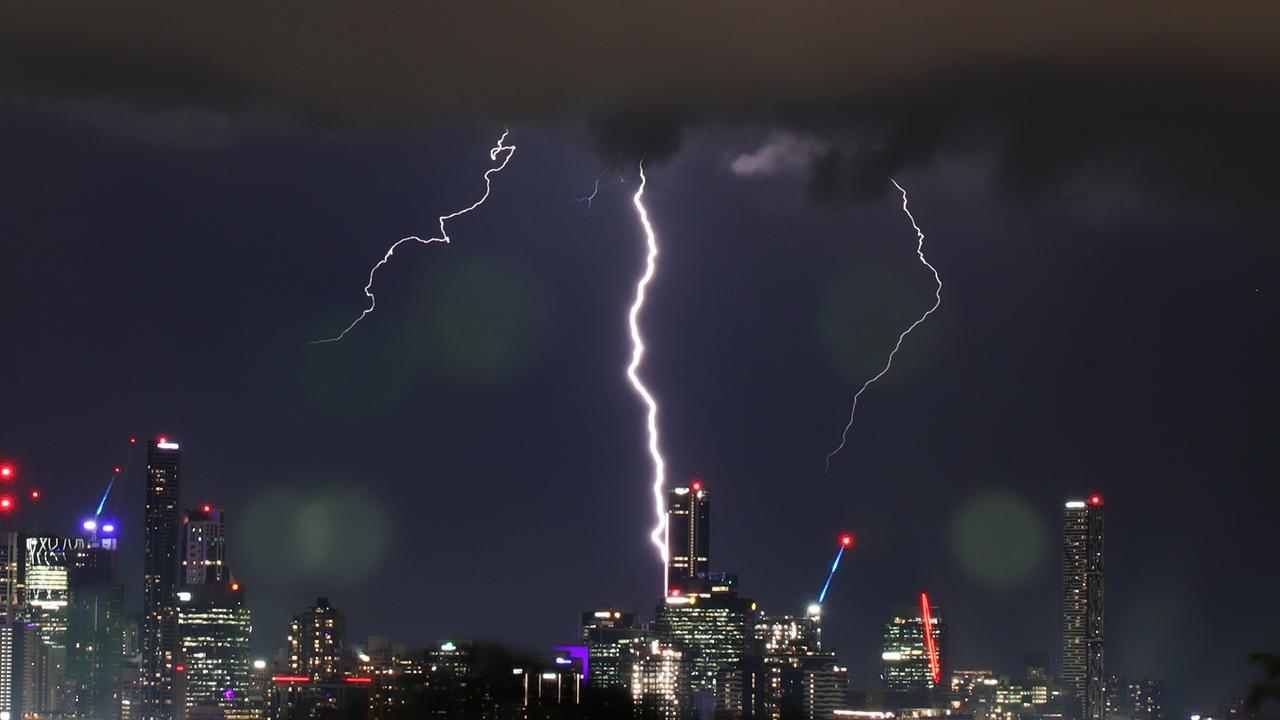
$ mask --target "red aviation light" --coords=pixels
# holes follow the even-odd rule
[[[130,444],[136,444],[137,440],[137,438],[135,437],[131,437],[129,441]]]
[[[41,492],[37,489],[33,489],[30,494],[31,499],[36,500],[41,497]]]
[[[233,592],[239,591],[240,587],[241,587],[239,583],[238,582],[235,582],[231,583],[230,588]]]
[[[1089,499],[1089,503],[1094,506],[1102,506],[1102,497],[1097,494],[1093,494]]]
[[[17,476],[17,472],[13,465],[8,463],[0,464],[0,481],[8,481],[13,479]]]
[[[842,547],[848,548],[852,547],[854,543],[854,539],[852,534],[845,533],[840,538],[840,543]]]
[[[212,509],[211,505],[207,504],[206,504],[202,506],[202,511],[205,513],[210,513]]]
[[[927,594],[922,592],[921,598],[923,629],[931,676],[936,686],[941,682],[941,671],[937,648],[933,633],[934,621],[932,617],[930,604]]]
[[[185,672],[187,666],[180,664],[179,665],[175,665],[174,670],[177,672]]]
[[[690,485],[691,489],[695,492],[701,491],[703,488],[703,483],[699,480],[695,480]]]
[[[681,597],[681,590],[678,588],[672,588],[669,594],[673,597]]]
[[[13,510],[15,506],[14,498],[8,495],[5,495],[0,497],[0,511],[7,512]]]

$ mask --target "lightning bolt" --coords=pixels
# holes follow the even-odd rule
[[[605,167],[597,178],[594,184],[593,191],[588,195],[572,199],[573,202],[585,202],[589,211],[593,202],[599,191],[601,183],[606,175],[612,168],[612,164]]]
[[[637,284],[633,303],[630,308],[628,318],[632,348],[631,360],[625,372],[632,387],[646,407],[647,446],[653,467],[652,493],[655,505],[656,524],[650,535],[650,539],[659,551],[664,565],[668,559],[668,549],[665,539],[667,521],[664,510],[663,491],[665,484],[665,461],[660,450],[657,418],[659,405],[638,374],[645,352],[645,346],[639,324],[639,317],[646,301],[647,291],[656,273],[656,267],[659,250],[656,237],[643,202],[646,180],[642,160],[639,166],[639,186],[633,197],[633,203],[646,237],[647,253],[645,269]]]
[[[928,262],[923,251],[924,234],[917,224],[909,209],[907,191],[891,177],[890,181],[902,195],[902,210],[906,214],[917,234],[917,254],[922,264],[932,272],[937,286],[935,292],[935,303],[905,330],[901,333],[882,370],[863,384],[854,397],[848,423],[845,427],[838,445],[826,455],[826,468],[829,472],[832,458],[844,448],[847,442],[848,434],[854,423],[858,401],[867,388],[886,374],[892,366],[893,361],[905,338],[939,308],[941,302],[942,282],[935,267]]]
[[[376,298],[372,290],[377,272],[390,261],[396,250],[405,242],[414,242],[422,244],[442,243],[447,244],[451,242],[445,226],[447,221],[469,213],[484,203],[490,195],[492,175],[504,169],[514,154],[516,146],[505,143],[509,132],[505,130],[489,153],[491,162],[500,162],[484,173],[485,190],[483,196],[471,205],[447,215],[443,215],[438,217],[439,236],[426,239],[416,236],[402,238],[390,246],[381,260],[371,268],[364,292],[370,304],[344,329],[338,335],[328,338],[310,341],[309,345],[325,344],[340,341],[367,316],[373,312],[376,306]]]

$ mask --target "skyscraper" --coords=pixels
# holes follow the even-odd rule
[[[685,594],[697,590],[708,578],[710,546],[709,494],[700,480],[693,480],[689,486],[671,489],[668,494],[667,531],[668,560],[666,594]]]
[[[182,535],[182,583],[188,586],[220,582],[228,578],[225,562],[225,533],[224,510],[205,504],[198,508],[186,510],[183,518]]]
[[[182,719],[210,715],[228,720],[251,720],[257,710],[248,700],[253,689],[250,670],[249,643],[252,630],[251,615],[242,586],[232,578],[226,559],[224,511],[207,504],[184,511],[180,557],[182,588],[177,593],[177,649],[174,694],[175,706]]]
[[[72,610],[71,599],[70,569],[75,555],[85,550],[88,544],[84,539],[42,535],[25,537],[25,630],[22,651],[22,710],[24,715],[67,715],[73,713],[75,694],[68,670],[68,651]]]
[[[588,649],[588,665],[585,669],[587,684],[594,688],[625,688],[629,679],[629,669],[642,647],[647,645],[644,630],[636,626],[633,613],[608,608],[582,614],[581,639]]]
[[[1103,720],[1105,713],[1104,684],[1104,534],[1102,497],[1095,494],[1084,500],[1071,500],[1065,504],[1063,520],[1062,686],[1081,720]]]
[[[345,621],[343,612],[331,606],[327,597],[319,597],[313,606],[300,616],[295,616],[291,623],[289,637],[290,653],[289,668],[292,673],[299,675],[309,675],[316,680],[327,680],[338,676],[342,669],[343,654],[345,646]]]
[[[195,717],[201,709],[207,709],[229,720],[249,720],[254,717],[253,709],[248,701],[251,690],[249,644],[252,627],[250,611],[244,601],[244,591],[238,582],[199,582],[178,592],[178,632],[179,642],[177,683],[175,695],[184,717]]]
[[[19,533],[11,531],[0,532],[0,713],[9,713],[9,717],[19,717],[20,689],[15,685],[18,679],[20,622],[24,597],[23,569],[25,552]]]
[[[882,678],[884,690],[893,693],[922,693],[937,687],[945,674],[946,646],[946,626],[938,608],[927,602],[927,596],[923,595],[921,605],[897,608],[892,618],[885,626],[882,644]],[[920,697],[911,697],[906,702],[920,702]]]
[[[180,446],[162,437],[148,443],[147,458],[144,543],[144,571],[142,662],[140,681],[142,700],[141,715],[144,720],[171,720],[173,716],[173,669],[175,662],[177,621],[176,594],[178,587],[178,551],[180,527],[179,506],[180,472]]]
[[[115,720],[120,718],[122,707],[122,679],[126,617],[124,611],[124,588],[118,581],[115,537],[94,537],[87,545],[76,547],[71,553],[69,576],[71,607],[68,671],[75,697],[74,711],[77,717],[99,720]]]

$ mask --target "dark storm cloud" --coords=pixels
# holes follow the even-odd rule
[[[1131,3],[1124,8],[1003,2],[974,7],[955,3],[812,3],[805,6],[769,2],[484,4],[286,2],[254,7],[220,4],[195,8],[135,0],[108,6],[59,2],[11,6],[0,29],[0,89],[10,98],[67,112],[78,100],[129,106],[124,118],[152,114],[180,124],[201,110],[225,117],[273,118],[323,127],[393,122],[417,123],[469,119],[525,121],[600,118],[586,129],[603,156],[659,158],[677,150],[683,124],[779,126],[812,138],[824,149],[814,158],[810,181],[815,199],[827,204],[857,201],[883,192],[885,175],[934,162],[943,153],[979,153],[994,158],[993,181],[1017,197],[1032,200],[1097,172],[1135,183],[1161,197],[1265,198],[1276,190],[1280,142],[1274,137],[1280,57],[1275,48],[1280,9],[1264,4]]]

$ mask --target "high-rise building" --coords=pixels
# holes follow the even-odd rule
[[[25,547],[19,533],[11,531],[0,532],[0,717],[18,717],[20,713],[20,689],[17,685],[20,678],[20,623],[23,615],[24,593],[23,569],[25,557]]]
[[[1124,677],[1109,674],[1105,684],[1105,720],[1165,720],[1163,682],[1153,679],[1142,679],[1132,682],[1126,681]]]
[[[218,583],[229,579],[225,563],[225,531],[224,510],[205,504],[200,507],[186,510],[183,517],[182,536],[182,581],[187,587],[205,583]]]
[[[946,666],[946,625],[938,607],[931,605],[924,594],[920,606],[898,608],[884,629],[882,644],[882,680],[886,693],[924,693],[940,685]]]
[[[668,492],[667,533],[668,561],[667,565],[666,594],[685,594],[698,591],[708,578],[710,546],[710,512],[709,493],[700,480],[693,480],[688,487],[677,487]]]
[[[681,645],[654,639],[632,666],[631,686],[633,702],[638,711],[637,716],[643,720],[689,720],[697,715],[690,701],[688,666],[685,661],[685,652]]]
[[[308,675],[317,681],[336,677],[341,673],[345,641],[345,621],[343,612],[331,606],[327,597],[321,597],[306,612],[292,619],[289,636],[289,647],[290,651],[289,670],[296,675]]]
[[[757,603],[737,595],[734,579],[711,576],[709,589],[703,592],[669,595],[658,607],[654,630],[659,638],[683,647],[683,661],[687,667],[690,690],[697,692],[714,691],[719,676],[740,667],[748,651],[751,630],[758,618]]]
[[[625,688],[630,680],[629,668],[640,648],[647,644],[644,631],[635,625],[633,613],[610,608],[582,613],[581,640],[588,649],[588,661],[586,670],[586,683],[593,688]]]
[[[175,688],[177,703],[182,718],[193,718],[207,710],[228,720],[254,720],[254,709],[248,701],[254,689],[251,674],[249,645],[252,628],[250,611],[244,600],[244,590],[238,582],[199,582],[178,592],[178,627],[179,647]]]
[[[70,639],[71,601],[70,569],[73,556],[86,548],[85,539],[41,535],[25,537],[25,624],[22,636],[21,667],[21,707],[24,715],[68,715],[74,712],[75,694],[68,670],[68,647]]]
[[[136,614],[131,614],[125,623],[122,650],[124,660],[121,670],[121,691],[120,720],[142,720],[141,714],[142,702],[141,671],[142,666],[141,653],[142,618]]]
[[[148,443],[147,458],[144,542],[144,566],[142,661],[140,679],[142,720],[171,720],[174,716],[173,689],[177,623],[176,595],[178,588],[178,557],[180,533],[179,500],[181,455],[179,445],[163,437]]]
[[[118,580],[116,540],[100,528],[103,535],[92,538],[88,544],[74,549],[71,555],[69,575],[71,606],[68,669],[75,697],[74,713],[77,717],[95,720],[120,720],[123,703],[124,638],[127,619],[124,610],[124,589]]]
[[[1095,494],[1084,500],[1070,500],[1065,505],[1063,519],[1063,547],[1062,664],[1061,683],[1080,720],[1103,720],[1105,714],[1104,633],[1104,547],[1103,502],[1101,496]]]
[[[821,607],[813,604],[804,616],[776,616],[759,620],[754,624],[753,633],[760,661],[752,667],[754,678],[744,678],[741,684],[745,689],[754,688],[757,698],[744,696],[740,703],[744,707],[755,707],[754,716],[763,720],[780,720],[784,718],[829,718],[835,708],[844,707],[848,685],[847,671],[839,665],[835,654],[821,650]]]

